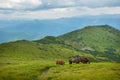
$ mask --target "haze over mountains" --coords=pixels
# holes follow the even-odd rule
[[[108,24],[120,30],[119,24],[120,25],[119,21],[120,21],[119,15],[105,15],[103,16],[88,16],[80,17],[64,18],[60,19],[46,20],[36,20],[38,19],[34,20],[0,20],[0,43],[12,41],[25,39],[28,40],[34,40],[41,39],[46,36],[58,36],[75,30],[83,28],[84,26],[93,25],[103,25]]]

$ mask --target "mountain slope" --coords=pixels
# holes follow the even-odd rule
[[[68,48],[63,45],[53,44],[43,44],[30,41],[23,40],[19,40],[19,41],[12,42],[1,44],[0,45],[0,63],[4,63],[18,61],[28,61],[39,60],[43,59],[44,61],[44,59],[48,60],[52,60],[61,59],[68,60],[69,57],[75,55],[79,55],[83,56],[85,55],[81,52],[77,52],[73,50],[68,49]],[[91,56],[92,58],[92,55]]]
[[[72,48],[76,51],[80,52],[89,53],[93,55],[95,57],[100,57],[98,58],[105,57],[110,59],[108,60],[114,60],[119,61],[120,55],[120,31],[108,25],[99,25],[97,26],[88,26],[82,29],[73,31],[71,32],[57,37],[47,36],[46,37],[42,39],[37,41],[38,42],[46,44],[62,44],[68,46],[68,48]]]
[[[59,39],[60,41],[60,39],[64,41],[64,43],[70,45],[79,49],[80,50],[81,50],[86,47],[89,47],[94,50],[103,52],[104,51],[108,48],[113,48],[117,50],[120,48],[120,31],[115,29],[110,26],[106,25],[103,25],[99,26],[89,26],[82,29],[71,32],[67,34],[62,35],[56,38]]]
[[[120,40],[119,35],[120,37],[120,31],[115,29],[110,26],[106,25],[103,25],[99,26],[89,26],[82,29],[71,32],[57,37],[50,36],[46,36],[45,38],[39,40],[33,41],[29,41],[23,40],[12,42],[1,44],[0,45],[0,62],[6,62],[12,60],[12,61],[17,60],[25,61],[30,60],[51,59],[53,60],[58,59],[63,59],[68,60],[68,57],[76,55],[85,56],[89,57],[92,61],[115,61],[119,62],[120,60]]]

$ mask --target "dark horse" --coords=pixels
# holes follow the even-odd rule
[[[80,63],[80,62],[88,64],[86,63],[90,63],[90,60],[86,57],[74,56],[75,57],[70,57],[69,60],[69,64],[76,63]]]
[[[63,65],[66,63],[62,60],[58,60],[57,59],[56,64]]]
[[[90,60],[86,57],[82,57],[80,61],[80,62],[85,63],[89,63],[90,65]]]

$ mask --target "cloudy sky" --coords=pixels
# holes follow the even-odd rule
[[[71,17],[84,16],[105,15],[119,15],[120,13],[120,0],[0,0],[0,19],[41,19],[39,20],[47,19],[52,19],[67,18]]]
[[[107,24],[116,28],[120,30],[120,0],[0,0],[0,43],[3,42],[13,41],[16,40],[25,39],[30,40],[43,38],[45,36],[49,36],[47,35],[54,36],[58,36],[74,30],[80,29],[86,26],[93,25],[103,25]]]

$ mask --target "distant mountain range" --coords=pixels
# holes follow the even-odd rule
[[[119,28],[120,22],[119,24],[120,19],[118,18],[119,16],[120,15],[114,16],[111,15],[109,16],[106,15],[101,17],[97,16],[95,16],[87,17],[89,16],[79,17],[66,18],[51,20],[0,20],[0,43],[12,41],[25,39],[28,40],[35,40],[40,39],[44,37],[49,35],[50,36],[58,36],[62,34],[63,34],[79,29],[83,28],[84,26],[91,25],[103,25],[108,24],[114,27],[115,28],[120,30],[120,26]]]
[[[108,25],[98,25],[94,26],[87,26],[84,28],[73,31],[56,37],[52,36],[47,36],[42,39],[33,41],[29,41],[23,40],[12,42],[1,44],[0,45],[0,56],[3,56],[1,58],[5,60],[12,60],[13,58],[17,60],[26,60],[43,59],[68,59],[68,57],[76,55],[85,56],[89,57],[91,60],[92,61],[111,61],[120,62],[120,31]]]

